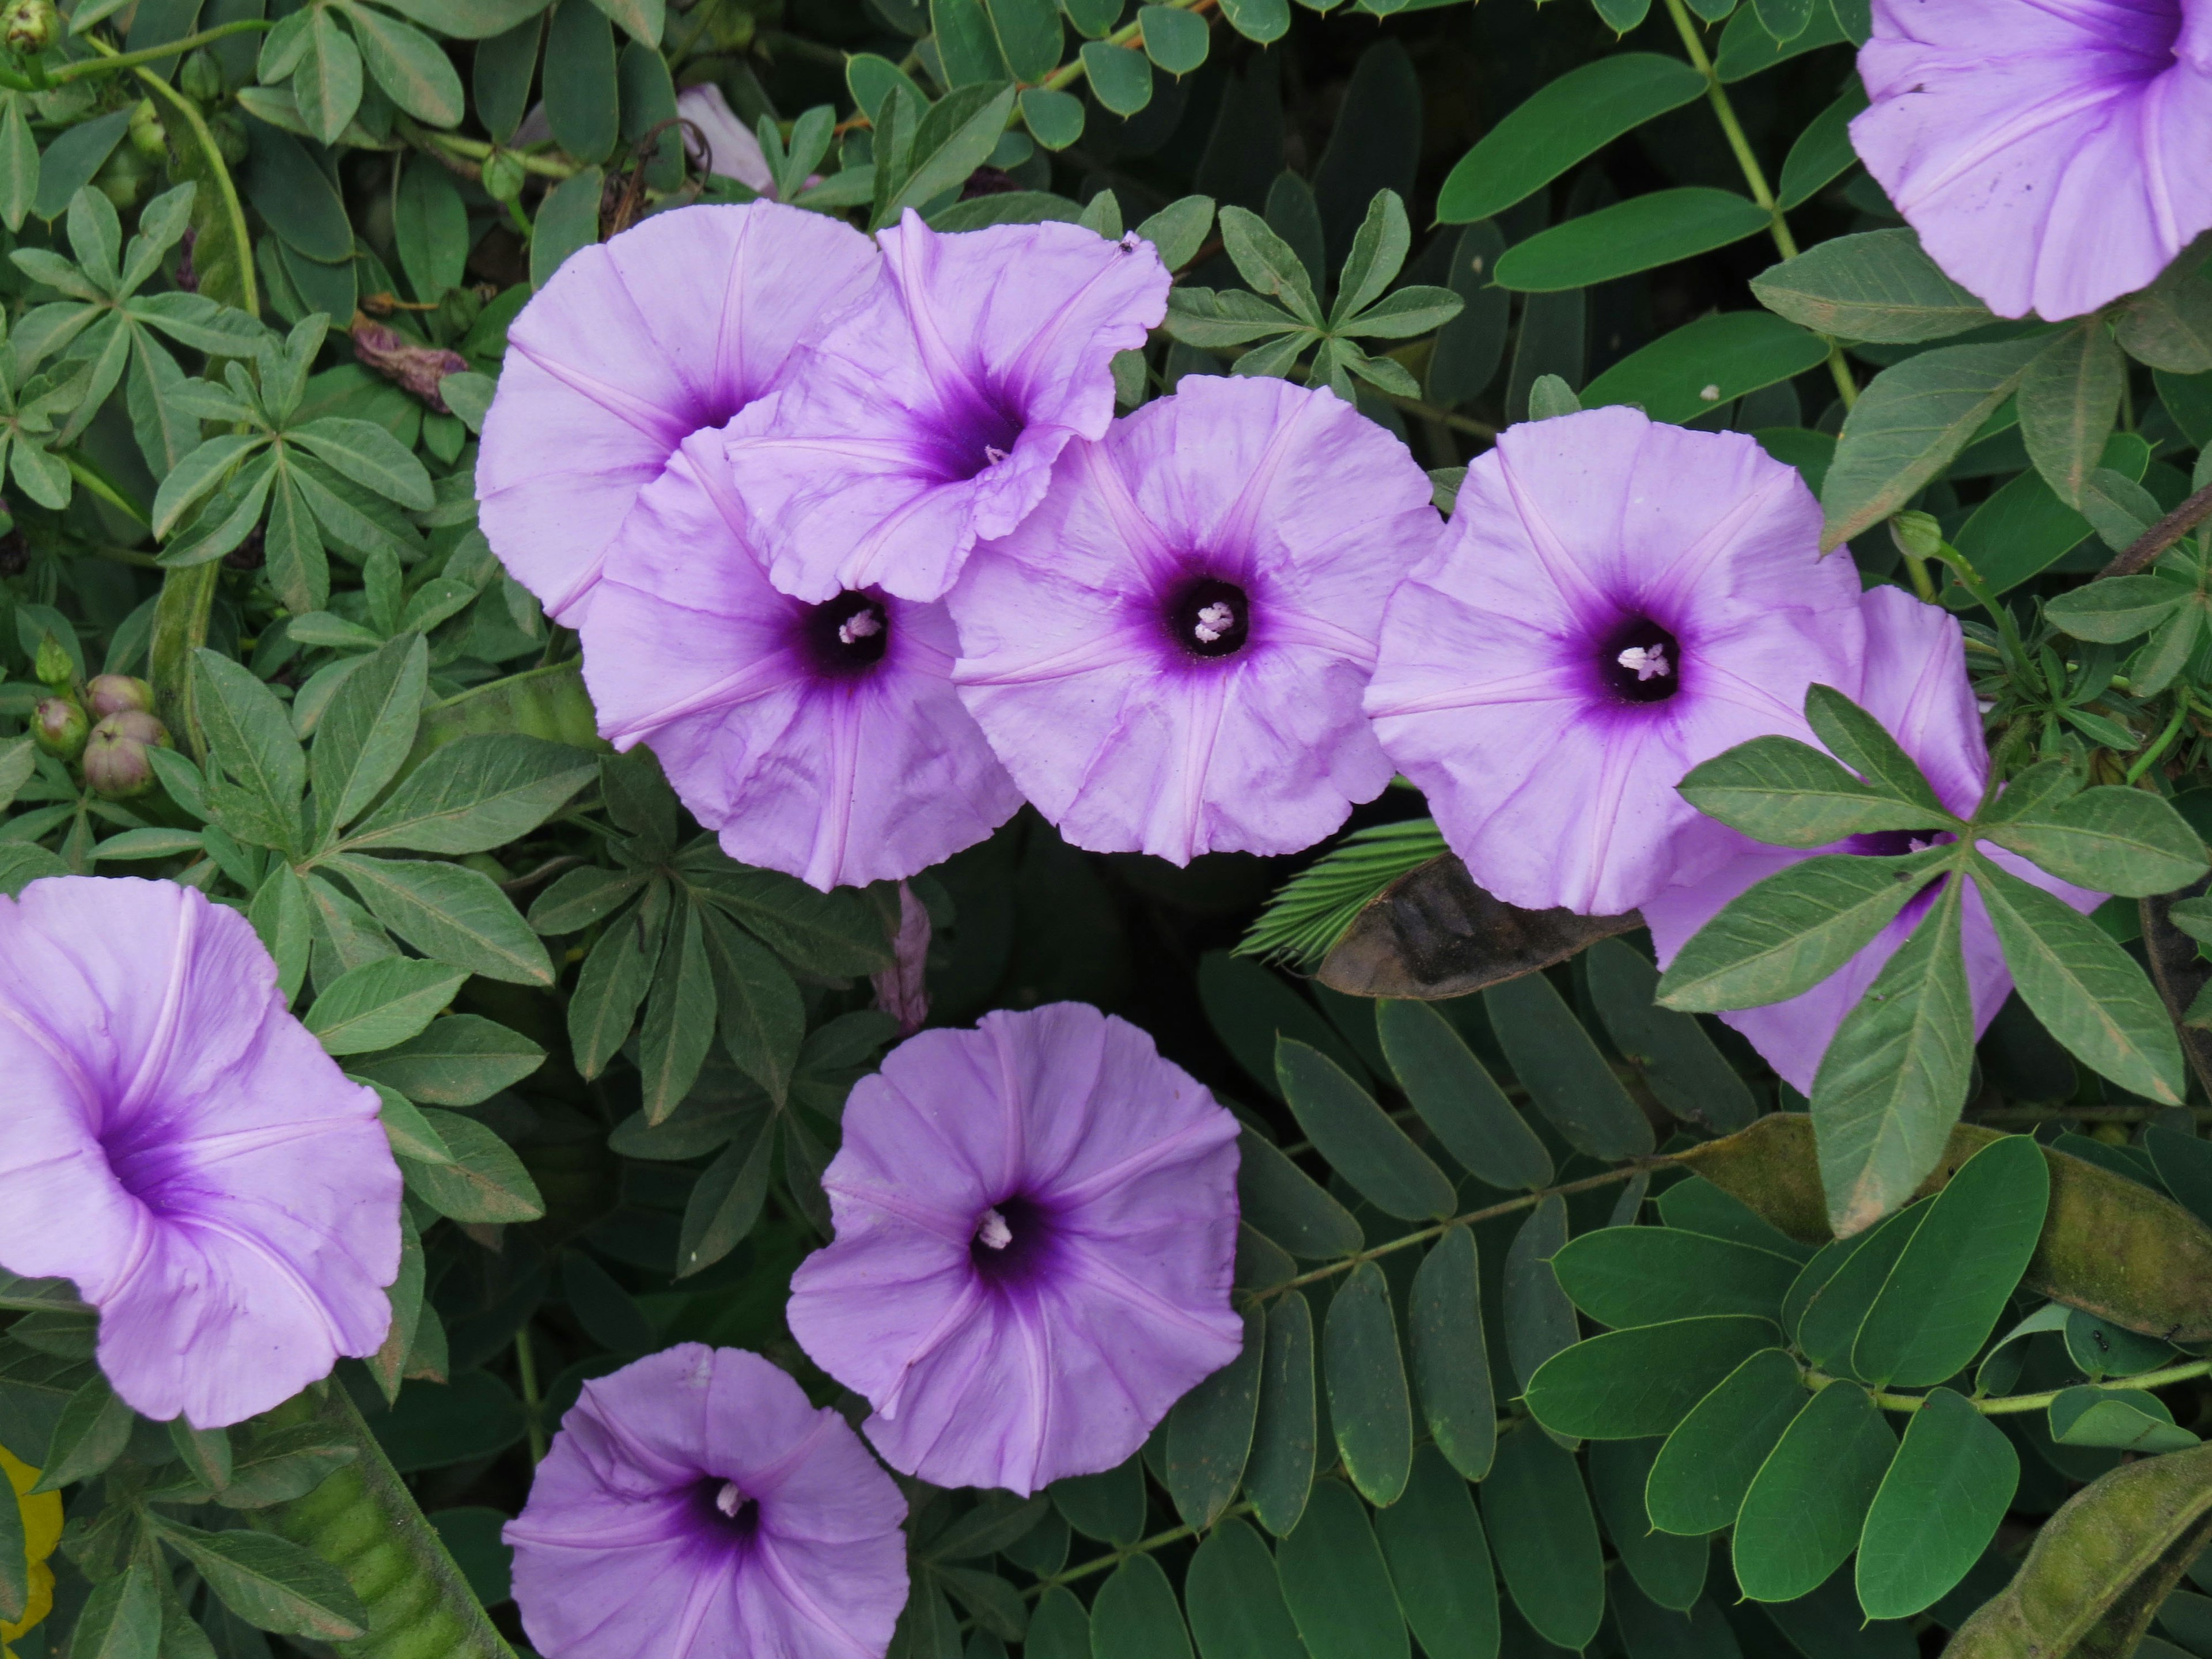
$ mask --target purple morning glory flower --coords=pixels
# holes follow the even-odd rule
[[[1066,448],[1043,502],[1013,533],[980,550],[951,599],[963,642],[960,691],[1026,796],[1078,846],[1152,853],[1182,865],[1209,849],[1285,854],[1313,845],[1387,786],[1392,770],[1360,709],[1389,590],[1443,536],[1426,475],[1397,440],[1328,392],[1271,378],[1185,377],[1177,391],[1116,422],[1103,441]]]
[[[739,206],[698,205],[659,214],[609,241],[574,253],[513,322],[497,392],[485,422],[476,474],[480,526],[502,562],[556,619],[574,625],[633,499],[690,433],[719,428],[774,387],[793,350],[866,295],[879,261],[867,239],[835,219],[799,209],[758,202]]]
[[[1937,263],[1999,316],[2069,319],[2148,284],[2212,220],[2212,176],[2203,163],[2212,149],[2212,8],[2193,0],[1873,0],[1873,33],[1857,60],[1872,105],[1850,123],[1852,144]]]
[[[1391,597],[1367,706],[1387,754],[1426,794],[1447,841],[1480,884],[1516,906],[1613,915],[1631,909],[1674,880],[1703,876],[1729,855],[1729,831],[1690,808],[1674,787],[1694,764],[1762,732],[1810,737],[1801,714],[1806,686],[1817,680],[1855,695],[1863,642],[1856,574],[1848,557],[1820,558],[1820,510],[1795,469],[1768,458],[1751,437],[1657,425],[1631,408],[1608,407],[1513,427],[1468,468],[1445,543]]]
[[[788,1326],[809,1355],[875,1408],[862,1428],[891,1467],[941,1486],[994,1486],[1025,1494],[1057,1479],[1114,1468],[1136,1450],[1177,1398],[1239,1352],[1243,1328],[1229,1301],[1237,1220],[1236,1121],[1194,1079],[1161,1056],[1145,1031],[1083,1004],[989,1013],[975,1030],[928,1030],[900,1044],[849,1096],[842,1147],[824,1174],[837,1236],[793,1274]]]
[[[1132,235],[1113,243],[1078,225],[1053,222],[940,234],[909,210],[897,228],[879,233],[883,264],[870,301],[827,335],[777,398],[748,410],[732,427],[730,455],[744,498],[764,525],[776,586],[818,603],[844,590],[878,588],[899,597],[933,600],[949,589],[975,542],[1006,535],[1043,496],[1056,458],[1071,439],[1101,437],[1114,415],[1113,356],[1139,346],[1164,314],[1170,278],[1152,246]]]
[[[908,877],[986,837],[1018,808],[1021,800],[950,679],[958,646],[945,605],[901,599],[874,588],[843,592],[818,605],[792,598],[771,586],[757,541],[727,477],[720,432],[694,434],[640,497],[613,549],[582,629],[585,674],[603,734],[622,750],[646,741],[687,806],[736,860],[796,875],[821,889]]]
[[[402,1179],[380,1126],[375,1092],[349,1081],[286,1007],[271,959],[243,916],[174,883],[63,876],[32,882],[0,915],[0,1267],[27,1277],[65,1277],[100,1312],[97,1360],[118,1394],[145,1418],[223,1427],[270,1408],[329,1373],[338,1357],[374,1353],[389,1327],[388,1287],[399,1271]]]
[[[586,1383],[537,1472],[525,1511],[502,1531],[514,1550],[514,1589],[526,1633],[548,1659],[882,1659],[908,1594],[903,1497],[834,1408],[814,1409],[793,1377],[757,1353],[691,1343],[669,1348]]]
[[[1886,584],[1867,590],[1862,599],[1867,643],[1860,702],[1922,767],[1939,799],[1958,816],[1971,817],[1985,789],[1990,762],[1964,660],[1962,631],[1955,617]],[[1826,980],[1788,1000],[1719,1015],[1747,1037],[1790,1085],[1808,1095],[1820,1060],[1840,1024],[1935,900],[1940,883],[1917,895],[1878,937]],[[1662,968],[1722,907],[1758,882],[1817,852],[1895,855],[1926,843],[1909,832],[1864,835],[1825,848],[1802,850],[1765,845],[1729,831],[1734,854],[1711,875],[1655,894],[1642,905]],[[2013,986],[1979,893],[1970,886],[1963,902],[1962,940],[1978,1036],[1995,1016]],[[2061,881],[2004,849],[1984,842],[1981,849],[2003,868],[2087,913],[2106,898]]]

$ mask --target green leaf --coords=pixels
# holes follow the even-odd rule
[[[957,190],[988,156],[1005,131],[1013,107],[1016,89],[1012,84],[988,85],[957,87],[927,111],[916,131],[910,155],[911,171],[893,197],[884,222],[895,221],[900,210],[920,207],[946,191]]]
[[[1553,1258],[1553,1267],[1563,1289],[1579,1310],[1602,1325],[1621,1328],[1705,1316],[1741,1315],[1778,1321],[1785,1293],[1801,1269],[1796,1261],[1768,1251],[1674,1227],[1613,1226],[1593,1231],[1571,1240]]]
[[[2193,599],[2193,589],[2161,574],[2139,574],[2096,580],[2048,600],[2044,612],[2053,623],[2079,640],[2117,644],[2147,632]]]
[[[507,1145],[483,1124],[454,1113],[436,1110],[422,1115],[453,1156],[451,1164],[410,1163],[404,1166],[410,1191],[441,1213],[457,1221],[487,1224],[522,1223],[540,1219],[545,1213],[544,1203],[532,1178]]]
[[[2204,873],[2208,860],[2199,836],[2171,805],[2146,790],[2103,785],[1987,828],[1987,838],[2019,854],[2061,879],[2130,897],[2162,894],[2189,884]]]
[[[1554,1178],[1550,1154],[1449,1022],[1427,1003],[1386,999],[1376,1005],[1376,1032],[1395,1076],[1424,1122],[1462,1166],[1487,1184],[1504,1189],[1544,1188]]]
[[[1411,1407],[1389,1287],[1378,1266],[1365,1261],[1353,1270],[1331,1299],[1324,1329],[1323,1358],[1332,1425],[1346,1472],[1363,1496],[1380,1507],[1395,1501],[1408,1478],[1413,1447]]]
[[[1600,1629],[1605,1602],[1605,1567],[1597,1525],[1577,1460],[1531,1423],[1503,1436],[1491,1474],[1480,1489],[1481,1514],[1496,1565],[1516,1607],[1540,1637],[1555,1647],[1587,1648]]]
[[[1751,283],[1754,295],[1772,311],[1807,329],[1850,340],[1903,344],[1944,337],[1996,321],[1977,298],[1948,277],[1922,248],[1914,231],[1899,228],[1831,238],[1764,272]]]
[[[1826,361],[1827,343],[1796,325],[1760,311],[1711,313],[1670,331],[1611,367],[1583,387],[1579,400],[1584,409],[1617,404],[1638,405],[1654,420],[1677,423],[1689,421],[1748,392],[1794,378]]]
[[[282,704],[252,670],[204,647],[193,654],[195,708],[214,760],[246,790],[276,827],[294,821],[307,779],[307,765]]]
[[[1793,863],[1735,898],[1686,943],[1659,982],[1659,1000],[1668,1007],[1705,1012],[1759,1006],[1795,997],[1827,977],[1878,935],[1926,884],[1930,868],[1952,855],[1946,847],[1895,858],[1843,854],[1820,854]]]
[[[2082,1386],[2063,1389],[2049,1407],[2049,1423],[2053,1439],[2059,1444],[2110,1448],[2150,1455],[2186,1449],[2199,1443],[2198,1436],[2175,1425],[2170,1411],[2157,1397],[2142,1390],[2100,1389]]]
[[[1804,708],[1807,720],[1817,737],[1842,763],[1894,799],[1910,802],[1929,812],[1942,812],[1942,805],[1917,764],[1878,720],[1833,688],[1818,684],[1808,687]]]
[[[1136,233],[1140,239],[1152,243],[1164,266],[1171,270],[1179,270],[1195,258],[1213,223],[1214,204],[1211,198],[1194,194],[1176,200],[1137,225]]]
[[[345,839],[348,849],[391,848],[458,855],[491,850],[519,839],[536,828],[597,775],[595,760],[566,745],[526,736],[465,736],[434,750],[406,777],[386,801]]]
[[[1656,1145],[1650,1123],[1629,1097],[1589,1036],[1543,974],[1528,974],[1485,990],[1484,1003],[1507,1059],[1538,1109],[1574,1149],[1594,1158],[1615,1159],[1648,1155]]]
[[[406,634],[386,644],[346,676],[317,726],[310,766],[320,826],[326,840],[365,810],[399,769],[411,747],[427,683],[428,647],[420,634]]]
[[[32,1492],[54,1492],[104,1474],[121,1455],[129,1441],[136,1418],[131,1407],[114,1393],[104,1376],[95,1374],[70,1394],[53,1425],[40,1474],[31,1488]]]
[[[1162,1568],[1150,1556],[1139,1554],[1126,1559],[1101,1586],[1091,1609],[1091,1650],[1096,1659],[1191,1659],[1191,1648],[1176,1594]]]
[[[1443,223],[1464,223],[1486,219],[1512,206],[1619,137],[1653,118],[1694,100],[1705,92],[1704,79],[1679,58],[1647,52],[1624,52],[1600,58],[1553,80],[1506,115],[1453,167],[1440,191],[1436,217]]]
[[[1228,1507],[1241,1482],[1252,1443],[1265,1343],[1265,1316],[1256,1306],[1243,1309],[1243,1343],[1237,1358],[1201,1382],[1174,1406],[1167,1419],[1167,1485],[1179,1515],[1197,1533],[1209,1529]]]
[[[1184,1602],[1200,1659],[1307,1659],[1285,1600],[1273,1556],[1257,1534],[1242,1520],[1232,1518],[1213,1529],[1199,1546],[1185,1571]],[[1030,1640],[1035,1644],[1036,1625],[1033,1620]]]
[[[1240,1130],[1238,1187],[1243,1218],[1251,1226],[1292,1254],[1310,1259],[1335,1259],[1360,1249],[1364,1241],[1359,1224],[1352,1214],[1278,1149],[1247,1129]]]
[[[420,1163],[444,1165],[454,1163],[456,1158],[430,1120],[400,1092],[386,1085],[371,1083],[380,1098],[380,1118],[394,1155]]]
[[[605,185],[600,167],[590,165],[554,187],[539,205],[531,240],[530,279],[532,290],[542,290],[569,256],[599,240],[599,207]],[[559,16],[573,10],[588,10],[588,0],[561,0]],[[550,45],[547,62],[553,61]]]
[[[712,1046],[717,1007],[713,971],[704,942],[700,906],[685,902],[671,924],[646,1006],[638,1054],[642,1109],[650,1125],[665,1120],[691,1089]]]
[[[1231,206],[1220,209],[1218,219],[1225,249],[1246,283],[1256,294],[1277,299],[1306,325],[1318,330],[1324,325],[1322,314],[1306,268],[1296,252],[1263,220],[1243,208]]]
[[[894,965],[883,916],[860,890],[843,889],[824,894],[780,872],[744,867],[726,858],[710,842],[679,854],[673,864],[695,894],[705,896],[792,965],[819,976],[838,979],[873,973]]]
[[[1139,9],[1140,40],[1150,59],[1165,72],[1181,77],[1201,66],[1206,58],[1209,33],[1206,20],[1188,10],[1168,5],[1145,5]]]
[[[2077,1058],[2132,1092],[2166,1103],[2179,1103],[2186,1081],[2172,1023],[2140,969],[2104,930],[2057,898],[1977,856],[1972,870],[2020,994],[2046,1029]]]
[[[2043,343],[2032,337],[1995,343],[1942,347],[1922,353],[1881,372],[1863,392],[1844,422],[1821,493],[1826,523],[1821,544],[1824,551],[1838,546],[1902,508],[1949,464],[2017,386],[2022,372]]]
[[[2047,340],[2024,369],[2018,388],[2019,425],[2030,458],[2061,501],[2084,509],[2083,492],[2105,450],[2114,427],[2125,378],[2126,360],[2113,341],[2104,318],[2094,315]]]
[[[287,443],[297,443],[344,477],[406,507],[426,512],[435,503],[429,476],[419,459],[382,427],[372,422],[327,416],[288,429],[283,435]]]
[[[1311,1308],[1303,1293],[1293,1290],[1275,1299],[1268,1308],[1267,1338],[1251,1453],[1246,1466],[1245,1487],[1262,1525],[1279,1538],[1297,1526],[1306,1508],[1314,1479],[1318,1437]]]
[[[1778,204],[1786,212],[1803,204],[1857,161],[1849,134],[1849,122],[1869,106],[1863,84],[1853,79],[1837,99],[1802,129],[1786,156],[1777,186]]]
[[[2124,550],[2145,532],[2162,514],[2160,502],[2145,487],[2110,467],[2097,466],[2084,481],[2078,507],[2107,546],[2116,552]]]
[[[368,72],[400,109],[435,127],[457,126],[465,114],[465,102],[459,78],[445,51],[422,32],[366,5],[341,3],[338,7],[351,26]]]
[[[155,1659],[161,1650],[162,1620],[161,1597],[155,1576],[143,1559],[134,1559],[123,1573],[95,1586],[78,1614],[68,1650],[73,1659]]]
[[[1711,1554],[1709,1540],[1687,1539],[1656,1529],[1646,1509],[1645,1491],[1662,1441],[1645,1439],[1592,1443],[1588,1454],[1589,1472],[1596,1504],[1606,1529],[1636,1589],[1653,1604],[1675,1613],[1689,1613],[1698,1604],[1704,1589]]]
[[[666,888],[657,885],[653,896],[633,915],[604,932],[587,956],[568,1002],[567,1024],[574,1064],[586,1081],[597,1078],[629,1037],[661,955],[667,911]]]
[[[1902,1205],[1937,1164],[1965,1098],[1973,1061],[1973,1006],[1961,948],[1962,892],[1954,876],[1845,1018],[1822,1057],[1814,1079],[1811,1103],[1830,1224],[1839,1237],[1855,1234]]]
[[[328,985],[303,1018],[307,1027],[330,1054],[343,1055],[376,1051],[416,1036],[448,1004],[467,974],[441,963],[393,957],[352,969]]]
[[[373,858],[346,853],[330,860],[326,866],[344,877],[377,920],[423,953],[490,978],[514,983],[550,986],[556,975],[544,946],[500,889],[485,875],[459,865],[424,860]]]
[[[1910,1418],[1902,1443],[1872,1502],[1859,1543],[1855,1577],[1860,1603],[1870,1619],[1904,1619],[1926,1610],[1963,1579],[1987,1547],[2010,1505],[2021,1476],[2018,1453],[1997,1426],[1951,1389],[1937,1388]]]
[[[760,1085],[774,1102],[781,1105],[789,1088],[805,1035],[805,1011],[799,988],[771,953],[741,932],[717,911],[702,912],[705,944],[713,969],[719,1004],[717,1028],[733,1064]]]
[[[1692,769],[1676,788],[1698,811],[1759,842],[1807,850],[1832,844],[1851,836],[1891,830],[1929,829],[1949,817],[1942,807],[1906,799],[1877,782],[1863,782],[1837,761],[1802,742],[1776,734],[1752,738]]]
[[[1302,1521],[1278,1547],[1277,1566],[1284,1597],[1311,1659],[1405,1659],[1410,1648],[1386,1563],[1362,1504],[1348,1487],[1331,1479],[1316,1485]]]
[[[1493,1459],[1497,1431],[1492,1378],[1487,1358],[1476,1240],[1470,1228],[1459,1224],[1448,1229],[1425,1256],[1414,1279],[1407,1309],[1411,1358],[1425,1424],[1436,1448],[1468,1480],[1480,1480]]]
[[[327,1642],[349,1640],[364,1634],[370,1615],[337,1570],[295,1542],[266,1533],[240,1530],[210,1534],[156,1514],[150,1518],[163,1541],[185,1557],[229,1610],[257,1628]]]
[[[1732,1524],[1756,1474],[1789,1425],[1809,1401],[1796,1362],[1779,1348],[1767,1348],[1750,1356],[1692,1407],[1666,1438],[1647,1478],[1644,1499],[1652,1525],[1670,1534],[1701,1537]]]
[[[2117,320],[2116,337],[2118,345],[2138,362],[2170,374],[2193,375],[2212,371],[2212,285],[2185,256],[2177,260],[2156,283],[2124,301]]]
[[[466,209],[451,173],[428,155],[409,158],[394,195],[394,239],[401,266],[418,301],[434,302],[465,280],[465,262],[471,242]],[[479,60],[488,54],[479,47]]]
[[[1676,1117],[1723,1134],[1748,1126],[1758,1111],[1749,1089],[1693,1017],[1660,1007],[1655,1000],[1660,976],[1656,967],[1639,951],[1618,939],[1600,940],[1585,957],[1590,994],[1608,1035],[1623,1055],[1640,1068],[1651,1091]]]
[[[1626,1439],[1667,1434],[1713,1389],[1753,1352],[1774,1345],[1779,1332],[1767,1318],[1713,1315],[1620,1329],[1578,1343],[1548,1359],[1527,1384],[1528,1407],[1540,1424],[1559,1434],[1596,1439]]]
[[[1402,201],[1395,191],[1385,190],[1375,193],[1340,272],[1338,296],[1330,314],[1331,326],[1340,328],[1380,298],[1401,270],[1410,246],[1410,228]]]
[[[775,1139],[772,1119],[763,1118],[754,1139],[734,1141],[701,1175],[686,1203],[678,1247],[678,1278],[702,1270],[726,1256],[752,1231],[765,1201]]]
[[[1525,1387],[1543,1364],[1575,1343],[1578,1334],[1574,1310],[1551,1267],[1551,1260],[1567,1241],[1567,1215],[1564,1199],[1555,1193],[1542,1199],[1517,1229],[1505,1261],[1503,1286],[1503,1307],[1507,1351],[1515,1378]]]
[[[1024,1659],[1092,1659],[1089,1615],[1082,1605],[1066,1587],[1054,1586],[1044,1592],[1030,1620],[1024,1645]]]
[[[1048,88],[1030,87],[1021,89],[1018,100],[1024,121],[1038,143],[1049,150],[1063,150],[1081,138],[1085,119],[1085,106],[1079,99],[1069,94]]]
[[[360,108],[363,88],[362,56],[355,43],[338,25],[335,10],[318,8],[310,13],[304,52],[290,84],[296,108],[309,132],[325,145],[335,143]]]
[[[1863,1322],[1850,1355],[1856,1375],[1877,1386],[1929,1387],[1952,1377],[1975,1357],[2004,1312],[2040,1237],[2049,1198],[2050,1177],[2042,1151],[2032,1138],[2014,1135],[1993,1142],[1968,1158],[1935,1198]]]
[[[1290,9],[1286,0],[1224,0],[1223,15],[1239,34],[1262,46],[1271,44],[1288,32],[1290,22]]]
[[[1410,1220],[1437,1218],[1453,1213],[1456,1198],[1449,1181],[1340,1067],[1307,1045],[1283,1036],[1278,1040],[1276,1066],[1281,1091],[1298,1123],[1334,1168],[1384,1213]]]
[[[1411,1481],[1400,1502],[1376,1513],[1375,1528],[1406,1622],[1430,1659],[1496,1659],[1499,1641],[1498,1598],[1486,1540],[1467,1484],[1433,1446],[1417,1452]]]
[[[1152,67],[1140,52],[1102,41],[1086,41],[1080,49],[1079,58],[1094,97],[1109,112],[1127,118],[1140,112],[1151,102]]]
[[[1048,1488],[1057,1509],[1076,1532],[1104,1542],[1122,1545],[1133,1544],[1142,1536],[1146,1524],[1146,1497],[1141,1458],[1134,1455],[1121,1464],[1095,1474],[1063,1479]]]
[[[417,1103],[458,1107],[475,1105],[534,1073],[544,1061],[544,1051],[522,1034],[476,1014],[455,1014],[434,1020],[419,1036],[388,1048],[354,1067],[362,1077],[393,1089]]]
[[[1589,213],[1538,234],[1510,247],[1498,262],[1495,279],[1501,287],[1521,291],[1554,292],[1582,288],[1706,253],[1766,229],[1768,212],[1741,195],[1706,186],[1687,186],[1650,192]]]
[[[1792,1422],[1755,1477],[1739,1514],[1734,1533],[1733,1566],[1745,1596],[1761,1601],[1790,1601],[1818,1587],[1851,1553],[1869,1510],[1897,1449],[1896,1438],[1865,1389],[1840,1381],[1823,1389]]]

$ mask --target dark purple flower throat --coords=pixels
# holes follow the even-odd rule
[[[1617,701],[1631,703],[1655,703],[1672,698],[1680,690],[1682,662],[1676,635],[1648,617],[1632,613],[1603,636],[1597,648],[1595,667],[1600,681]]]
[[[1059,1229],[1054,1212],[1018,1193],[981,1212],[970,1243],[970,1260],[979,1276],[994,1288],[1009,1291],[1022,1289],[1048,1271],[1058,1251]]]
[[[697,1480],[690,1494],[694,1525],[700,1538],[717,1540],[726,1547],[741,1552],[750,1548],[759,1533],[761,1519],[759,1502],[744,1492],[735,1481],[708,1474]]]
[[[1246,590],[1237,584],[1206,575],[1187,580],[1170,590],[1163,614],[1170,638],[1186,653],[1201,658],[1222,658],[1234,655],[1244,647],[1249,639],[1251,607]]]
[[[801,614],[799,628],[805,649],[818,672],[830,678],[862,675],[882,661],[889,647],[891,623],[890,608],[883,597],[872,590],[846,590],[830,599],[805,608]]]

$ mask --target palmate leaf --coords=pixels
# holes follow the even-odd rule
[[[1361,910],[1395,880],[1448,850],[1433,819],[1423,818],[1355,831],[1282,886],[1267,902],[1236,949],[1237,953],[1302,969],[1313,968],[1343,938]]]

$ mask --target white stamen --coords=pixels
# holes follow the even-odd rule
[[[734,1481],[726,1481],[715,1496],[714,1504],[717,1510],[726,1516],[734,1517],[745,1501],[745,1496]]]
[[[995,1250],[1005,1249],[1012,1241],[1011,1229],[1002,1214],[994,1208],[987,1208],[981,1218],[975,1236],[987,1248]]]
[[[1699,396],[1702,400],[1708,402],[1717,401],[1722,394],[1717,383],[1707,385],[1700,389]]]
[[[1010,452],[987,444],[984,453],[988,465],[996,465],[1006,459]]]
[[[1216,642],[1234,628],[1236,618],[1232,608],[1225,602],[1218,601],[1200,609],[1194,630],[1199,641],[1209,644]]]
[[[842,643],[850,646],[881,632],[884,625],[882,616],[872,607],[857,612],[838,628],[838,638]]]
[[[1913,853],[1924,850],[1935,843],[1931,838],[1925,838],[1911,836],[1908,839],[1908,851]]]
[[[1620,652],[1615,659],[1620,665],[1634,672],[1639,683],[1668,674],[1672,668],[1666,659],[1666,646],[1662,642],[1650,647],[1631,647]]]

